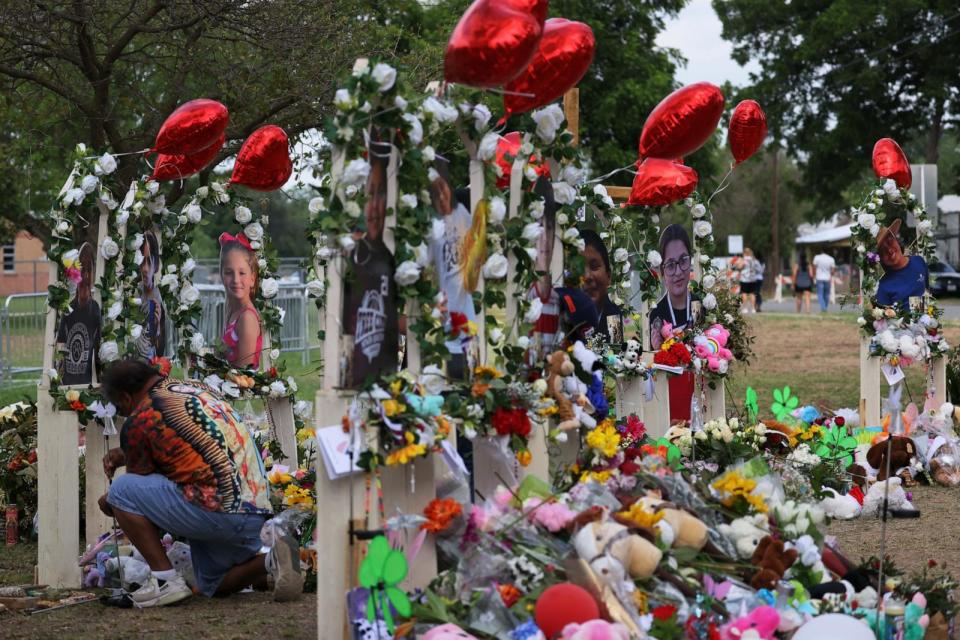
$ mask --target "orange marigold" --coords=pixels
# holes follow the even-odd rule
[[[450,523],[462,513],[462,506],[456,500],[450,499],[433,499],[424,510],[424,515],[429,521],[422,524],[421,529],[434,533],[438,533],[443,531],[449,527]]]

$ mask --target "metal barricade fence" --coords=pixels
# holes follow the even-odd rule
[[[43,342],[47,309],[47,292],[14,294],[7,296],[0,311],[0,377],[0,381],[9,382],[18,376],[41,371],[43,355]]]

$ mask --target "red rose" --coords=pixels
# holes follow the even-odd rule
[[[841,416],[835,416],[834,419],[834,424],[837,426],[841,427],[845,425],[845,419]]]
[[[27,458],[28,462],[32,464],[36,462],[37,460],[37,453],[35,449],[30,451]]]
[[[458,312],[451,312],[450,316],[451,320],[451,328],[450,332],[451,336],[455,337],[459,336],[461,332],[466,332],[468,322],[468,318],[465,314]]]
[[[628,460],[620,465],[619,469],[623,475],[631,476],[639,472],[640,466],[636,463],[631,460]]]
[[[270,378],[277,378],[278,376],[278,372],[276,368],[277,367],[271,367],[269,370],[268,374]]]
[[[671,605],[662,605],[653,609],[651,612],[653,616],[656,620],[665,621],[669,620],[675,615],[677,608]]]
[[[493,414],[491,420],[493,426],[498,434],[502,436],[510,435],[512,426],[511,415],[511,411],[502,407],[496,409]]]

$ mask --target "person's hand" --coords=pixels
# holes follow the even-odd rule
[[[98,499],[98,505],[102,512],[109,517],[113,517],[114,513],[112,509],[107,500],[107,495],[105,494]]]
[[[106,453],[103,459],[103,466],[104,472],[108,478],[112,479],[116,469],[125,465],[125,456],[121,448],[113,448]]]

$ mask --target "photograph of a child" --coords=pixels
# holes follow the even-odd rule
[[[476,315],[472,294],[464,288],[462,274],[462,252],[464,239],[470,229],[471,215],[467,208],[455,198],[455,191],[450,181],[450,168],[447,160],[438,157],[429,173],[431,203],[443,226],[443,235],[432,236],[429,241],[430,254],[439,282],[439,289],[444,295],[446,310],[449,318],[453,314],[460,314],[469,322],[475,321]],[[448,374],[453,378],[461,379],[465,372],[466,359],[464,345],[470,350],[470,341],[462,336],[455,336],[445,343],[452,356],[447,366]]]
[[[233,366],[258,370],[263,346],[263,334],[259,312],[254,305],[259,273],[257,257],[249,241],[242,232],[235,235],[224,232],[219,236],[220,252],[220,277],[226,293],[224,320],[225,325],[221,339],[226,360]]]
[[[158,285],[161,272],[161,257],[159,240],[155,232],[149,230],[144,236],[144,240],[140,249],[143,258],[139,268],[140,272],[139,297],[141,301],[141,310],[145,317],[141,335],[136,341],[137,350],[141,358],[149,362],[152,358],[164,356],[165,338],[165,312]]]
[[[394,278],[394,257],[384,242],[384,230],[387,206],[387,173],[390,151],[388,144],[372,142],[368,154],[371,167],[366,186],[366,202],[364,210],[363,228],[356,233],[356,245],[348,259],[348,274],[345,280],[344,333],[352,337],[352,347],[348,355],[341,382],[347,388],[358,388],[369,378],[376,378],[396,371],[399,364],[399,320],[397,294]]]
[[[58,356],[56,364],[61,384],[67,386],[92,384],[93,376],[93,368],[100,345],[102,323],[100,306],[92,297],[93,284],[95,280],[95,253],[93,245],[86,243],[81,246],[77,260],[80,266],[80,276],[76,286],[75,295],[70,305],[71,311],[59,319],[56,340]]]
[[[540,177],[534,185],[534,192],[544,199],[544,214],[540,220],[545,231],[537,238],[537,258],[535,262],[535,269],[540,276],[528,292],[528,300],[539,298],[543,306],[541,314],[534,324],[531,336],[530,365],[544,361],[558,346],[563,336],[560,325],[559,308],[559,297],[555,288],[560,282],[561,274],[552,274],[551,269],[556,233],[556,205],[551,181],[545,177]]]

